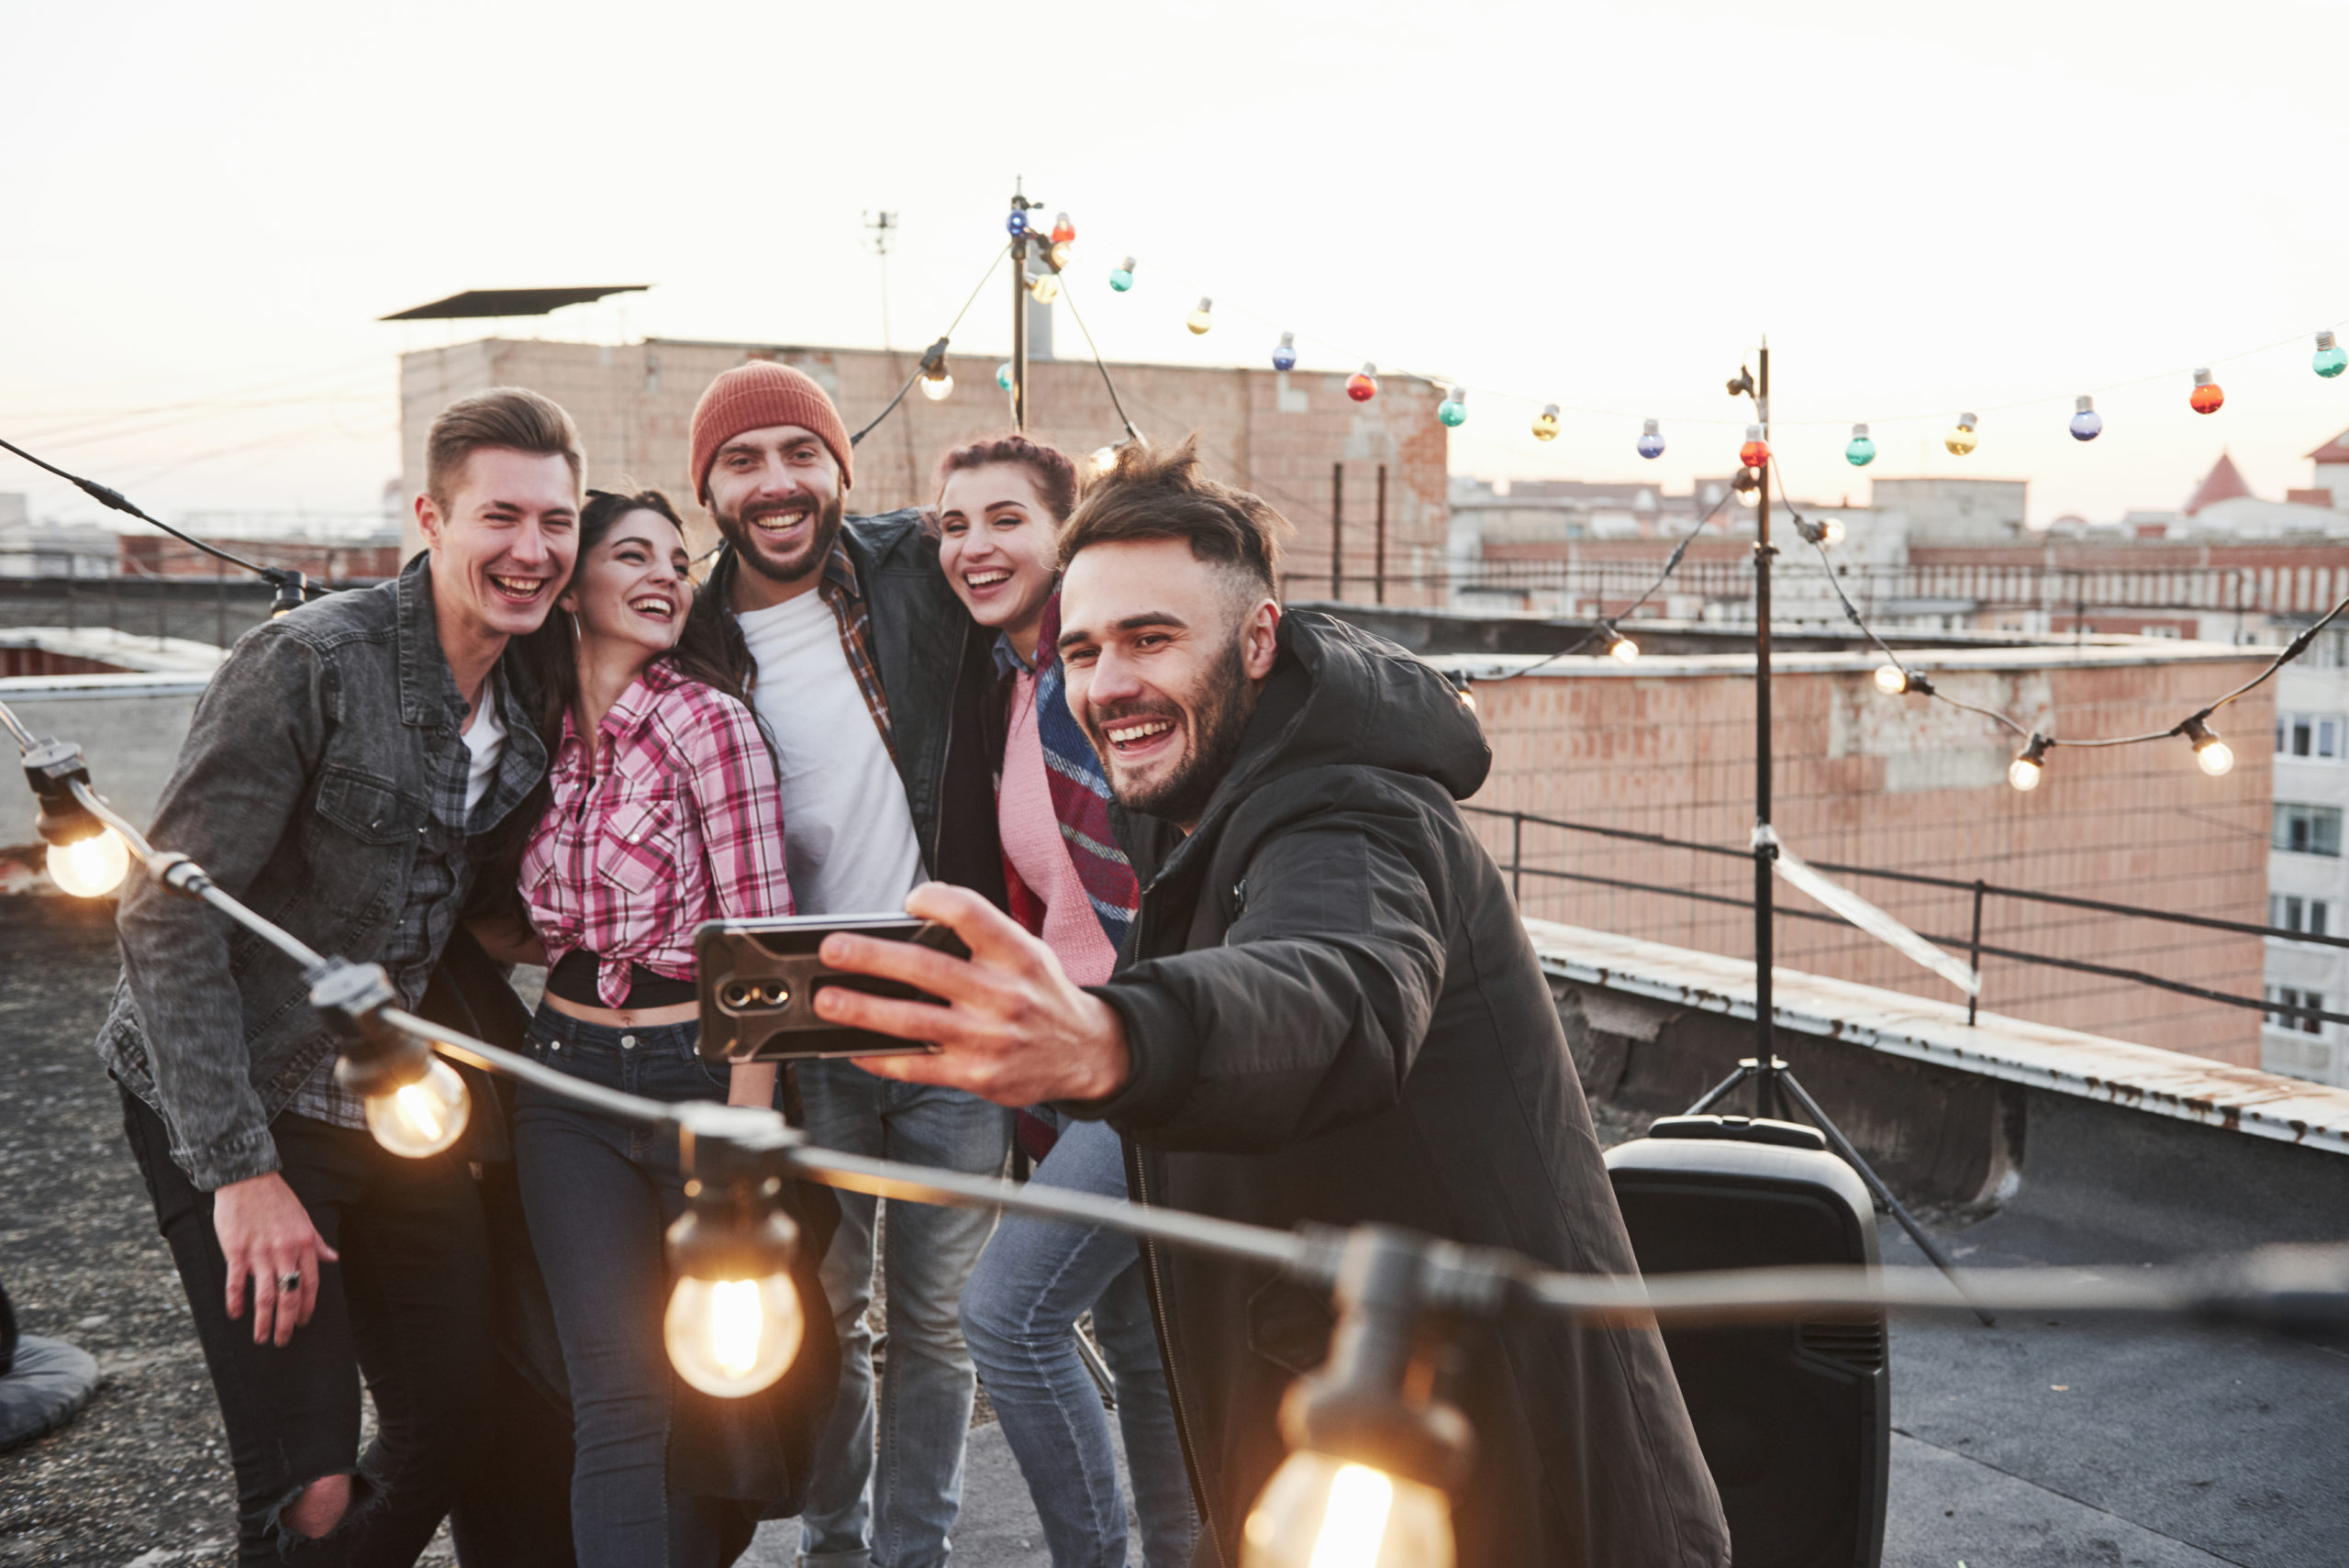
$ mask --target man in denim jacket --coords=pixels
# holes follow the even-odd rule
[[[97,1048],[122,1088],[128,1134],[184,1283],[221,1406],[238,1483],[241,1561],[258,1564],[307,1541],[304,1561],[410,1562],[430,1538],[464,1478],[492,1364],[489,1255],[464,1149],[410,1162],[375,1145],[358,1103],[334,1083],[335,1042],[294,962],[140,873],[126,886],[117,917],[125,970]],[[503,388],[456,402],[434,422],[417,517],[429,547],[391,584],[328,595],[244,636],[207,688],[151,827],[157,847],[190,854],[224,888],[322,952],[384,964],[404,1006],[417,1007],[472,887],[475,845],[529,793],[546,768],[545,750],[500,662],[509,639],[538,628],[573,566],[584,461],[573,420],[539,394]],[[376,1441],[359,1454],[362,1370],[380,1418]]]

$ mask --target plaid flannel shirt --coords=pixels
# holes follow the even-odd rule
[[[836,539],[824,565],[817,590],[835,616],[847,662],[894,764],[896,757],[887,699],[872,648],[869,613],[854,564],[843,546]]]
[[[779,793],[774,762],[753,717],[742,704],[657,663],[644,671],[598,724],[592,753],[566,714],[550,773],[551,806],[527,846],[521,866],[522,892],[551,969],[573,950],[584,947],[600,956],[597,992],[606,1006],[618,1007],[629,995],[632,963],[672,979],[694,979],[693,931],[703,920],[784,916],[794,912],[783,847]]]

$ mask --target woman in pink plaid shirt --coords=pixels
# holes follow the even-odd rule
[[[712,1066],[698,1056],[693,931],[701,921],[791,914],[774,761],[743,695],[713,652],[681,641],[694,590],[682,524],[663,495],[591,493],[581,516],[576,573],[530,651],[544,687],[540,718],[552,757],[544,807],[520,855],[519,894],[549,980],[529,1039],[538,1061],[587,1081],[658,1099],[773,1103],[774,1066]],[[729,1562],[792,1478],[780,1474],[779,1401],[713,1401],[675,1381],[663,1349],[662,1320],[668,1287],[662,1238],[685,1204],[674,1140],[573,1107],[524,1084],[516,1090],[513,1126],[518,1176],[531,1242],[548,1287],[569,1383],[576,1445],[571,1509],[577,1561],[586,1568]],[[673,1492],[681,1442],[704,1486]]]

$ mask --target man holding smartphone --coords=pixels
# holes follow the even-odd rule
[[[999,906],[1005,897],[990,772],[980,740],[992,667],[990,648],[946,583],[918,511],[844,518],[853,456],[844,426],[825,390],[800,370],[755,360],[718,375],[699,400],[691,425],[691,481],[727,544],[691,614],[720,619],[759,717],[778,752],[783,840],[795,904],[802,915],[893,913],[926,877],[956,884]],[[957,1511],[975,1379],[958,1318],[959,1299],[994,1222],[992,1213],[893,1205],[886,1231],[887,1373],[876,1408],[869,1328],[877,1200],[841,1193],[841,1220],[821,1270],[844,1352],[840,1399],[819,1441],[802,1519],[805,1562],[820,1568],[939,1568]],[[1010,1112],[952,1086],[886,1082],[837,1060],[800,1062],[794,1071],[807,1129],[823,1146],[968,1173],[996,1174],[1009,1153]]]
[[[1281,517],[1261,500],[1203,477],[1190,443],[1168,451],[1130,447],[1087,493],[1061,534],[1063,656],[1069,705],[1104,761],[1142,897],[1133,937],[1108,984],[1076,988],[1043,944],[962,889],[925,885],[906,906],[960,933],[971,960],[844,934],[825,940],[827,962],[916,984],[942,1006],[827,989],[815,1005],[827,1019],[941,1045],[941,1053],[869,1058],[863,1070],[896,1082],[956,1084],[1008,1106],[1047,1101],[1125,1132],[1136,1199],[1271,1226],[1381,1222],[1520,1252],[1551,1268],[1627,1274],[1636,1268],[1548,988],[1501,875],[1456,810],[1491,764],[1480,730],[1444,678],[1403,651],[1325,615],[1284,613],[1275,595]],[[1476,1465],[1453,1500],[1461,1567],[1714,1568],[1728,1562],[1728,1529],[1658,1334],[1517,1319],[1462,1330],[1455,1397],[1479,1436]],[[1175,1412],[1216,1561],[1238,1563],[1249,1507],[1283,1457],[1275,1414],[1290,1377],[1326,1355],[1327,1301],[1259,1266],[1152,1248]]]

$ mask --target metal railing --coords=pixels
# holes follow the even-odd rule
[[[1965,936],[1918,932],[1937,946],[1966,951],[1978,975],[1985,957],[2149,986],[2236,1008],[2320,1022],[2349,1024],[2349,1013],[2227,992],[2137,970],[1983,942],[1984,903],[1999,898],[2175,925],[2348,950],[2349,938],[1993,884],[1813,859],[1812,867],[1839,876],[1865,878],[1967,895],[1971,900],[1971,929]],[[1509,856],[1501,868],[1510,875],[1512,897],[1522,905],[1523,880],[1529,876],[1623,891],[1647,893],[1749,910],[1752,899],[1679,885],[1639,881],[1525,863],[1524,831],[1528,825],[1753,862],[1753,850],[1677,839],[1671,836],[1463,804],[1464,813],[1510,823]],[[1842,926],[1842,916],[1776,905],[1777,916]],[[1979,992],[1968,999],[1967,1022],[1976,1022],[1980,1000]]]

